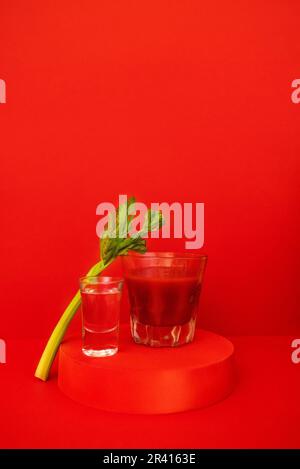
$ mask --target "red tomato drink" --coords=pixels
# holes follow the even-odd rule
[[[185,344],[193,340],[201,286],[206,262],[206,256],[188,254],[160,253],[147,253],[143,255],[133,254],[124,257],[123,264],[126,282],[129,294],[132,336],[136,343],[153,346],[173,346]]]
[[[181,325],[187,323],[196,314],[201,286],[199,280],[196,276],[184,277],[168,277],[167,272],[164,273],[162,267],[158,276],[155,267],[153,274],[151,267],[139,274],[138,272],[134,275],[129,275],[126,279],[130,300],[132,315],[142,324],[154,326],[168,326]]]

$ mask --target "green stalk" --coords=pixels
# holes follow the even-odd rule
[[[78,309],[81,303],[81,297],[79,289],[67,307],[59,320],[48,341],[35,372],[35,376],[45,382],[48,378],[50,370],[58,349],[64,337],[66,331],[70,323]],[[113,260],[109,261],[111,262],[105,263],[101,261],[94,265],[88,272],[87,276],[98,276]]]
[[[147,215],[144,226],[135,237],[124,238],[118,235],[123,232],[124,224],[128,227],[132,217],[128,215],[128,208],[136,202],[132,196],[128,201],[128,206],[121,204],[118,208],[116,218],[111,231],[109,222],[105,234],[101,239],[100,252],[101,261],[94,265],[89,271],[87,276],[97,276],[120,255],[126,255],[130,250],[142,253],[146,252],[146,243],[143,237],[149,232],[159,229],[163,225],[163,220],[161,212],[154,212],[149,209]],[[81,303],[81,298],[80,291],[77,292],[59,320],[48,341],[35,372],[35,376],[40,379],[46,381],[48,378],[50,370],[58,349],[63,339],[69,325]]]

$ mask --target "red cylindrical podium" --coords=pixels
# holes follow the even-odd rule
[[[81,353],[81,339],[70,339],[63,343],[60,348],[58,384],[61,390],[69,397],[83,404],[95,407],[103,410],[120,412],[150,414],[179,412],[203,407],[217,402],[229,395],[233,388],[235,383],[233,356],[233,346],[231,342],[223,337],[204,330],[197,330],[194,342],[184,346],[172,348],[152,348],[136,344],[132,341],[128,327],[122,327],[120,334],[120,350],[115,356],[103,358],[90,358]]]

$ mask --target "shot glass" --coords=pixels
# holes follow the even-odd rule
[[[92,357],[105,357],[114,355],[118,352],[119,332],[120,304],[123,281],[121,278],[107,277],[84,277],[80,279],[80,289],[82,301],[82,352],[86,355]]]

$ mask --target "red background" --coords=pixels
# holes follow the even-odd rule
[[[235,393],[223,403],[201,411],[169,416],[151,417],[104,414],[78,405],[65,398],[58,390],[54,379],[45,384],[33,379],[33,372],[44,342],[15,342],[10,339],[47,337],[77,288],[78,280],[98,259],[98,242],[95,232],[97,203],[115,200],[119,193],[133,194],[142,202],[205,202],[205,244],[203,250],[209,257],[201,304],[200,325],[226,335],[281,334],[299,335],[300,326],[299,269],[299,149],[300,106],[291,102],[291,82],[300,76],[300,53],[299,30],[300,4],[298,0],[208,1],[74,1],[0,0],[0,78],[7,82],[7,103],[0,106],[1,206],[1,294],[0,337],[8,341],[8,363],[1,367],[1,376],[8,385],[1,387],[3,407],[1,417],[6,423],[1,445],[13,447],[59,446],[230,447],[299,446],[299,369],[290,362],[290,338],[236,338],[239,385]],[[159,240],[152,243],[152,249],[183,249],[183,242]]]
[[[226,334],[293,333],[300,324],[298,276],[299,262],[299,139],[300,107],[291,102],[291,82],[300,75],[299,1],[234,2],[230,1],[147,2],[129,1],[99,2],[53,1],[0,1],[0,74],[7,84],[7,103],[0,106],[2,219],[1,237],[2,263],[1,289],[3,294],[0,329],[2,337],[46,336],[77,288],[77,280],[98,258],[98,243],[95,232],[97,204],[103,201],[114,201],[119,193],[135,194],[143,202],[172,201],[205,203],[205,243],[203,251],[209,255],[209,262],[202,302],[201,325]],[[168,249],[172,246],[166,239],[154,243],[154,249]]]

